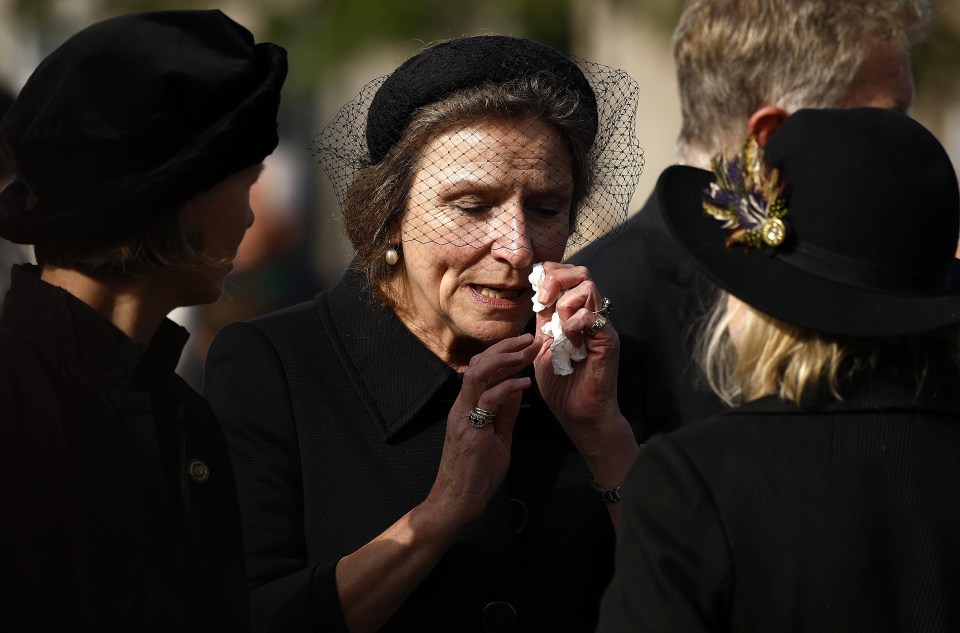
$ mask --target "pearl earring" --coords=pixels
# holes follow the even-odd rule
[[[385,259],[388,265],[391,266],[395,265],[399,260],[399,255],[397,250],[390,248],[385,253]]]

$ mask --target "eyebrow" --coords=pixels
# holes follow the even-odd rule
[[[488,172],[484,175],[478,176],[474,170],[454,172],[442,180],[443,186],[442,197],[446,198],[462,194],[472,189],[491,191],[506,191],[513,189],[513,183],[508,184],[502,179]],[[539,196],[546,195],[569,196],[568,190],[572,191],[574,184],[573,178],[567,179],[549,179],[549,183],[544,186],[538,186],[534,183],[525,183],[524,192],[526,196]]]

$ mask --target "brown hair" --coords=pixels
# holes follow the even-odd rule
[[[157,219],[115,242],[103,244],[90,244],[88,240],[78,244],[61,241],[46,243],[34,247],[39,265],[51,265],[78,271],[83,274],[98,279],[127,278],[142,279],[157,271],[193,272],[216,269],[226,263],[220,258],[211,257],[201,252],[200,236],[188,235],[181,222],[182,210],[195,196],[173,211],[161,214]],[[222,182],[211,189],[196,195],[216,195]]]

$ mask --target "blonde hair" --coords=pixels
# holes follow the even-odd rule
[[[906,51],[921,38],[931,18],[929,0],[692,0],[686,7],[673,36],[673,50],[680,92],[683,121],[677,147],[681,155],[690,155],[695,149],[711,154],[732,148],[741,141],[750,115],[764,105],[776,105],[790,112],[803,108],[837,107],[846,95],[864,59],[876,43],[885,40]]]
[[[848,351],[840,342],[769,316],[721,292],[698,342],[698,360],[709,385],[726,404],[733,406],[769,395],[799,403],[815,387],[825,386],[831,395],[839,400],[839,371]]]
[[[947,356],[953,364],[960,366],[960,330],[954,326],[916,336],[869,340],[833,336],[788,323],[764,313],[721,291],[697,339],[697,360],[710,387],[727,405],[734,406],[771,395],[800,405],[818,396],[841,401],[844,382],[859,374],[876,368],[881,357],[886,354],[902,363],[908,363],[918,391],[922,386],[932,358]]]

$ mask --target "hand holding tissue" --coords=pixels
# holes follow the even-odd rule
[[[572,361],[581,361],[587,357],[586,345],[582,343],[578,346],[574,346],[572,342],[563,334],[559,311],[555,310],[550,321],[542,326],[541,330],[543,334],[553,337],[551,347],[552,361],[554,373],[558,375],[568,375],[573,373]],[[533,312],[538,313],[549,306],[540,303],[538,299],[539,288],[543,281],[545,275],[543,263],[536,263],[531,273],[528,277],[534,292],[533,299]]]

